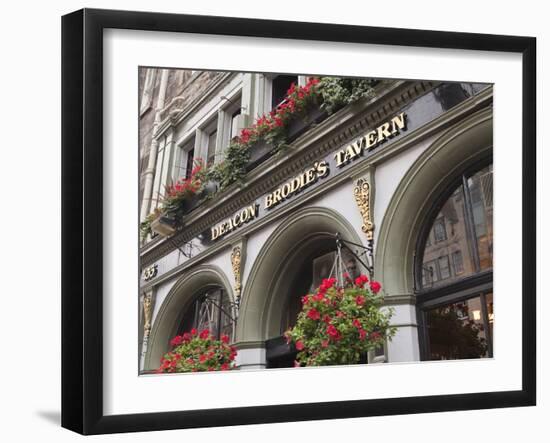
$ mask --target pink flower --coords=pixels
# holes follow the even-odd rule
[[[334,325],[330,324],[327,328],[327,334],[334,340],[339,340],[341,337],[340,333],[336,327]]]
[[[320,314],[318,310],[314,308],[311,308],[307,313],[307,317],[313,320],[319,320],[320,318]]]
[[[371,281],[370,283],[370,287],[373,293],[377,293],[380,291],[381,287],[380,283],[376,281]]]
[[[180,345],[183,341],[183,337],[181,336],[175,336],[170,342],[171,346],[174,347]]]
[[[303,350],[304,349],[304,345],[302,341],[300,340],[298,340],[295,345],[296,349],[299,351]]]
[[[329,344],[329,341],[327,340],[322,340],[321,345],[323,348],[327,348]]]
[[[365,275],[361,275],[355,279],[355,285],[361,287],[363,287],[364,284],[368,282],[368,277]]]

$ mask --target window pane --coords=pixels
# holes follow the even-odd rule
[[[493,205],[492,164],[477,173],[468,179],[468,188],[471,196],[473,217],[481,270],[492,268],[492,249],[493,236],[492,227]]]
[[[232,319],[232,309],[229,297],[226,292],[218,288],[212,288],[197,297],[190,307],[187,309],[178,329],[178,334],[189,332],[192,328],[196,328],[199,332],[207,328],[212,334],[218,338],[223,334],[228,335],[233,340],[234,325]]]
[[[486,295],[486,303],[487,307],[488,323],[490,332],[490,336],[493,337],[494,314],[493,303],[493,293],[491,292],[487,294]]]
[[[240,108],[232,114],[231,119],[230,138],[229,136],[230,141],[234,137],[238,135],[239,127],[239,117],[241,114],[241,108]]]
[[[216,143],[217,131],[215,130],[209,135],[208,139],[207,154],[207,165],[209,166],[213,164],[214,164],[215,157],[216,153]]]
[[[467,236],[466,217],[463,188],[461,185],[453,193],[440,210],[429,232],[428,238],[433,237],[433,242],[426,241],[423,250],[422,279],[422,288],[428,288],[449,283],[455,280],[475,273],[475,266]],[[452,261],[452,267],[449,261],[450,256]]]
[[[442,279],[446,279],[450,277],[451,275],[449,264],[449,260],[447,255],[443,256],[438,259],[439,271],[441,278]]]
[[[446,360],[488,357],[488,347],[486,331],[484,329],[483,314],[480,297],[475,297],[471,299],[450,304],[427,311],[427,324],[429,340],[429,360]]]
[[[185,178],[190,178],[192,173],[194,160],[194,147],[187,152],[186,158],[185,173]]]
[[[272,108],[274,108],[278,105],[286,98],[287,92],[293,82],[296,86],[298,81],[298,76],[279,75],[273,79],[272,84]]]
[[[463,262],[462,251],[458,250],[457,251],[453,251],[452,256],[453,265],[454,273],[455,275],[459,275],[463,273],[464,271],[464,266]]]

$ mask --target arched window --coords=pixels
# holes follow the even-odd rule
[[[211,286],[200,291],[195,297],[191,305],[186,309],[177,331],[178,335],[189,331],[194,328],[200,331],[207,329],[218,339],[223,335],[229,336],[232,342],[234,338],[234,322],[233,307],[227,294],[223,289],[217,286]]]
[[[336,243],[334,238],[326,235],[318,236],[296,255],[295,259],[288,262],[284,268],[283,273],[291,283],[289,287],[289,292],[277,295],[285,299],[281,322],[280,336],[272,338],[266,341],[267,354],[266,355],[268,368],[293,367],[296,353],[293,349],[288,347],[282,333],[295,325],[298,315],[302,308],[302,296],[312,293],[321,285],[323,278],[336,277],[335,273],[331,275],[336,257]],[[360,274],[357,261],[346,251],[342,251],[342,258],[345,263],[346,270],[353,279]]]
[[[492,286],[493,208],[492,163],[479,170],[466,172],[444,193],[432,212],[420,236],[417,250],[415,280],[421,352],[423,360],[440,360],[493,357],[492,335],[494,319]]]

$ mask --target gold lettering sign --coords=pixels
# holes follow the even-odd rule
[[[336,166],[340,168],[361,157],[364,152],[373,150],[373,149],[406,129],[406,114],[402,112],[390,120],[371,130],[356,140],[334,154]],[[293,197],[319,180],[326,177],[330,174],[329,163],[326,159],[315,163],[310,167],[287,181],[274,190],[263,197],[263,208],[268,211],[285,201]],[[223,237],[259,216],[259,203],[254,203],[238,212],[229,218],[211,228],[211,240],[214,241]],[[372,238],[372,223],[370,219],[370,211],[368,197],[368,184],[363,188],[359,187],[355,192],[357,202],[360,208],[364,224],[363,229],[368,237]]]
[[[369,151],[373,149],[384,142],[400,133],[401,131],[406,129],[406,115],[403,111],[389,121],[382,124],[373,130],[370,131],[343,149],[337,151],[334,155],[336,162],[336,166],[340,168],[360,157],[364,151]]]
[[[297,176],[294,177],[264,197],[264,208],[268,210],[274,207],[283,201],[299,193],[303,189],[313,184],[319,179],[326,177],[329,173],[329,165],[325,160],[319,162],[315,162],[312,167],[307,169]]]
[[[215,240],[224,236],[248,222],[258,216],[259,206],[256,203],[244,208],[233,216],[215,226],[211,228],[211,239]]]

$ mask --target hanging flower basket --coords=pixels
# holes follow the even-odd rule
[[[297,351],[296,366],[317,366],[355,364],[359,363],[366,353],[381,346],[395,334],[395,329],[388,324],[393,314],[393,309],[381,310],[383,297],[380,292],[381,286],[377,281],[369,281],[368,276],[362,275],[353,281],[347,278],[343,285],[339,285],[335,278],[325,279],[315,293],[306,295],[302,299],[303,305],[295,326],[284,334],[288,343],[293,343]]]
[[[237,350],[234,347],[229,345],[229,337],[226,335],[222,335],[219,341],[207,330],[203,330],[200,335],[196,329],[192,329],[191,331],[175,337],[170,342],[172,349],[161,358],[161,364],[156,373],[163,373],[193,372],[208,371],[222,371],[234,369],[234,362]]]

